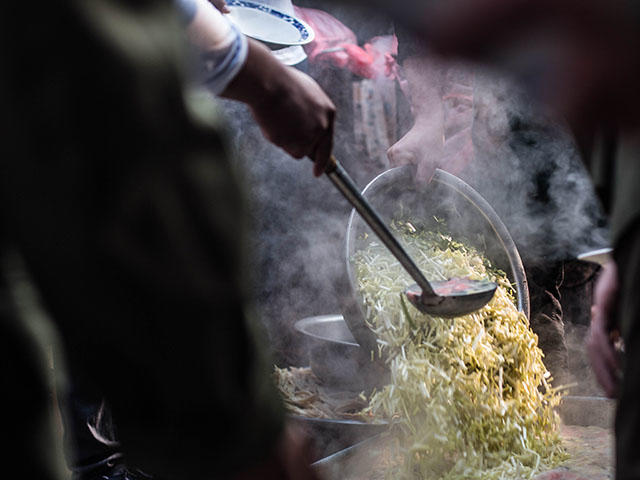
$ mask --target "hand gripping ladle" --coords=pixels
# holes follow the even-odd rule
[[[405,291],[407,298],[421,312],[443,317],[453,317],[468,314],[481,308],[491,300],[497,288],[497,284],[487,280],[474,280],[467,278],[454,278],[444,281],[429,282],[390,231],[379,215],[365,199],[353,181],[338,161],[332,155],[329,163],[325,170],[327,176],[342,194],[346,198],[414,280],[416,284],[409,286]]]

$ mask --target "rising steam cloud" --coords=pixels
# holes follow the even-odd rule
[[[580,253],[607,245],[607,227],[573,139],[564,125],[540,109],[535,102],[506,78],[477,69],[474,89],[475,115],[474,139],[476,158],[472,165],[461,177],[480,192],[495,209],[511,233],[526,264],[574,258]],[[267,328],[278,363],[304,365],[306,360],[303,341],[293,327],[295,321],[308,316],[340,313],[340,303],[333,288],[344,273],[344,238],[350,207],[326,178],[313,179],[309,160],[294,161],[282,151],[265,141],[247,109],[235,102],[224,102],[223,107],[229,115],[234,139],[246,175],[254,228],[251,245],[254,253],[254,273],[258,279],[255,293],[259,313]],[[352,76],[336,69],[324,69],[318,79],[338,106],[335,145],[336,154],[361,187],[388,165],[372,165],[353,139],[353,111],[349,102]],[[412,123],[409,110],[399,108],[398,128],[395,135],[398,140]],[[399,104],[405,101],[398,90]]]

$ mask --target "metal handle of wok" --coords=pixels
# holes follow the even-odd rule
[[[328,167],[324,170],[326,174],[332,182],[342,194],[354,207],[365,221],[406,270],[422,290],[423,295],[437,297],[437,295],[426,278],[385,224],[379,215],[364,198],[355,184],[348,174],[332,154]]]

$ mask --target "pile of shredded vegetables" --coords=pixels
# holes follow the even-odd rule
[[[387,478],[427,479],[513,479],[530,478],[538,472],[552,468],[566,458],[558,433],[559,419],[553,408],[561,401],[561,394],[550,386],[550,376],[543,363],[543,355],[525,316],[514,305],[514,292],[505,274],[494,268],[480,253],[445,234],[421,230],[408,221],[394,221],[391,227],[428,279],[439,280],[459,276],[496,281],[499,286],[492,301],[478,312],[452,319],[433,317],[419,312],[404,298],[403,291],[413,281],[385,247],[372,237],[366,248],[357,252],[353,260],[369,327],[376,333],[380,356],[390,365],[391,383],[371,395],[368,413],[378,417],[393,419],[392,429],[398,464],[388,469]]]

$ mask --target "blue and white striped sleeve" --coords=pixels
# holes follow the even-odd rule
[[[222,93],[239,72],[247,58],[248,48],[248,43],[246,38],[233,23],[206,0],[173,0],[181,18],[190,34],[196,39],[193,45],[197,59],[195,67],[196,81],[212,93],[216,95]]]
[[[246,38],[238,29],[235,25],[231,24],[229,36],[231,41],[225,48],[200,52],[199,76],[202,83],[210,92],[216,95],[222,93],[242,68],[246,60],[248,51],[248,43]]]

